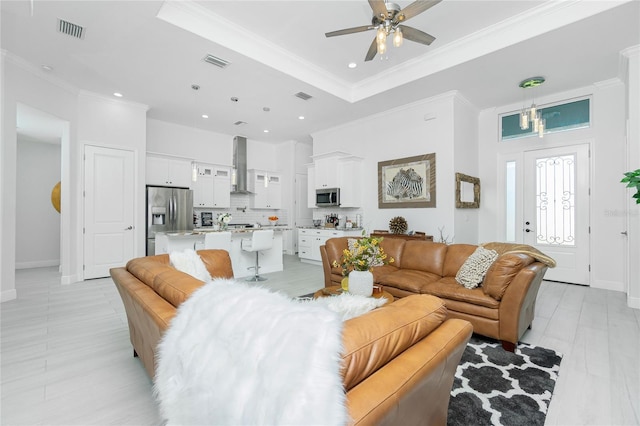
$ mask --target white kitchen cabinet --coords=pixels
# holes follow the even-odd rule
[[[308,229],[302,228],[298,230],[298,255],[301,261],[311,261],[307,263],[314,263],[321,262],[320,246],[324,245],[329,238],[334,238],[348,236],[360,236],[362,232],[361,230],[348,230],[326,229]]]
[[[315,189],[335,188],[339,188],[338,177],[338,166],[335,158],[333,156],[328,158],[324,158],[314,161],[315,167]]]
[[[248,175],[248,190],[254,194],[250,199],[250,207],[256,209],[280,209],[282,205],[282,190],[281,175],[269,172],[256,170],[249,170]]]
[[[362,158],[358,157],[342,152],[334,152],[313,157],[314,163],[307,165],[308,179],[308,198],[307,203],[309,208],[316,208],[315,201],[316,189],[333,188],[340,188],[340,207],[349,207],[356,208],[361,206],[362,164]]]
[[[197,169],[197,180],[193,186],[194,192],[194,207],[199,208],[226,208],[230,207],[230,182],[231,168],[224,166],[219,166],[204,164],[198,164]]]
[[[231,206],[231,168],[223,166],[215,166],[213,174],[213,207],[218,208],[227,208]]]
[[[147,155],[146,168],[146,184],[153,185],[190,188],[192,184],[192,164],[191,160],[185,159],[167,157],[152,155]]]

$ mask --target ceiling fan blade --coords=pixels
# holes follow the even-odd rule
[[[377,53],[377,40],[375,36],[365,57],[365,62],[370,61],[374,58]]]
[[[369,30],[374,29],[374,27],[370,25],[365,25],[367,26],[362,26],[344,29],[325,33],[325,37],[330,37],[343,35],[355,33],[362,32]]]
[[[410,27],[404,25],[400,25],[397,27],[401,28],[403,37],[411,41],[427,45],[429,45],[436,39],[433,36],[420,30]]]
[[[373,11],[374,15],[382,20],[386,19],[387,15],[387,9],[384,0],[368,0],[370,6]]]
[[[423,12],[439,3],[439,2],[443,0],[417,0],[406,7],[396,14],[395,21],[402,22],[407,20]]]

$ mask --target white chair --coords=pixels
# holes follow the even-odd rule
[[[231,232],[226,231],[224,232],[209,232],[205,234],[204,249],[222,249],[231,252]]]
[[[263,281],[267,279],[259,276],[259,251],[266,250],[272,248],[274,231],[272,230],[260,230],[256,231],[253,231],[251,239],[247,238],[241,240],[241,249],[248,252],[255,252],[255,266],[247,268],[255,268],[255,273],[253,277],[247,278],[247,281]]]

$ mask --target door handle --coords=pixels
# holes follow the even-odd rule
[[[628,232],[626,231],[622,231],[621,234],[627,236],[628,234]]]
[[[123,230],[132,230],[133,228],[133,226],[129,225],[131,226],[129,226]]]
[[[527,233],[531,232],[531,230],[527,228],[526,227],[525,232],[527,232]]]

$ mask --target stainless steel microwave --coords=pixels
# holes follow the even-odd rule
[[[327,189],[316,189],[316,206],[319,207],[340,206],[340,188],[329,188]]]

